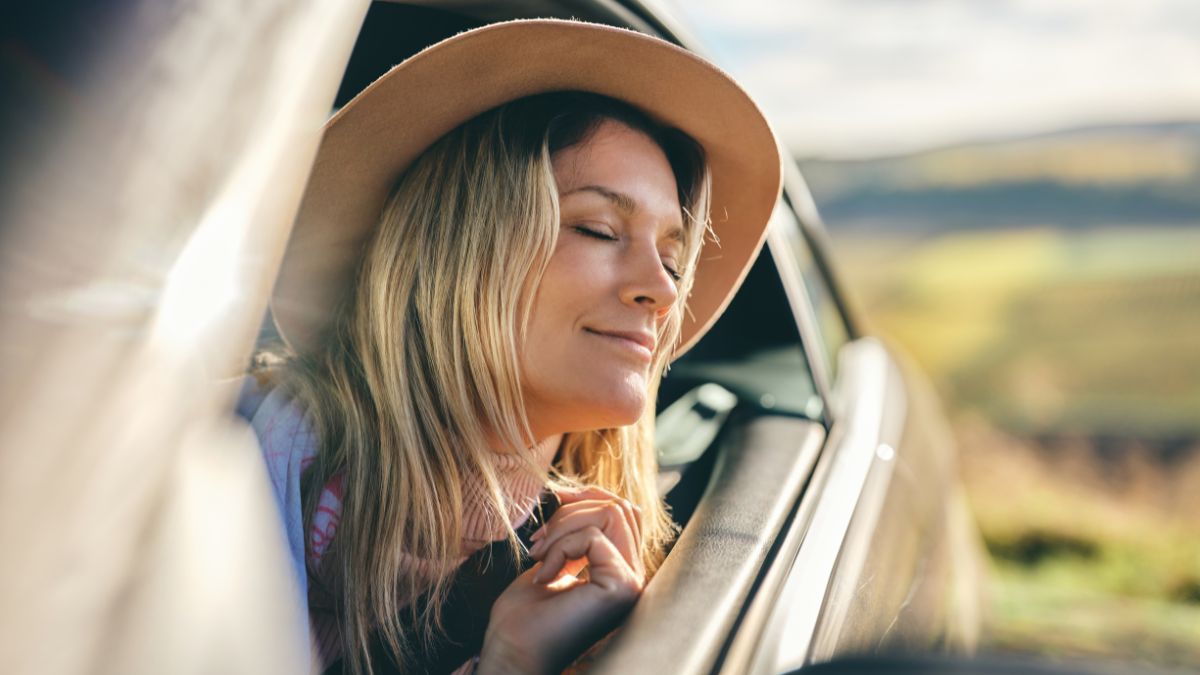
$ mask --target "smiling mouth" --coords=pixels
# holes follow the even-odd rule
[[[636,339],[632,337],[627,337],[623,335],[598,331],[585,327],[585,331],[604,340],[608,343],[632,355],[636,356],[641,360],[648,362],[653,359],[653,350],[649,347]]]

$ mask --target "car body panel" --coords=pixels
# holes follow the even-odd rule
[[[772,556],[777,539],[790,523],[791,505],[804,488],[825,438],[824,427],[809,420],[775,415],[743,417],[730,423],[727,435],[714,446],[718,459],[702,501],[678,541],[624,626],[593,665],[591,672],[616,674],[633,673],[710,673],[719,663],[724,647],[747,601],[756,593],[761,566]]]

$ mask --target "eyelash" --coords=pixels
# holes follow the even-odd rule
[[[619,239],[605,233],[582,226],[574,226],[573,229],[580,234],[602,241],[616,241]],[[678,282],[682,280],[682,274],[678,271],[664,264],[663,268],[674,281]]]

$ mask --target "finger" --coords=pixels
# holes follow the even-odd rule
[[[545,527],[543,534],[529,552],[534,559],[542,559],[554,542],[571,533],[589,527],[596,527],[611,541],[633,570],[640,570],[640,544],[631,525],[631,518],[619,504],[608,502],[583,502],[573,505],[575,508],[561,514],[557,513]]]
[[[578,488],[566,488],[554,491],[561,504],[566,504],[587,499],[620,501],[623,498],[612,492],[598,486],[587,486]]]
[[[536,560],[542,556],[552,541],[572,532],[591,526],[596,527],[612,540],[619,550],[627,551],[632,555],[638,551],[638,542],[632,526],[621,506],[612,502],[587,501],[575,504],[570,508],[559,512],[538,533],[538,538],[529,552]]]
[[[561,491],[556,493],[562,504],[558,511],[569,509],[572,504],[590,500],[601,501],[612,501],[621,505],[626,514],[631,531],[635,534],[639,549],[643,531],[641,509],[628,500],[622,498],[615,494],[600,487],[592,486],[583,489],[568,491]],[[542,537],[544,526],[530,536],[532,541],[536,541]]]
[[[632,553],[631,566],[640,574],[644,576],[645,570],[644,563],[641,558],[642,540],[642,528],[641,509],[626,500],[618,498],[612,493],[599,487],[591,487],[571,493],[571,499],[578,499],[588,495],[597,497],[597,499],[583,499],[571,502],[559,507],[555,517],[549,520],[553,522],[558,513],[568,514],[574,509],[585,508],[589,504],[594,505],[598,502],[606,502],[619,504],[628,523],[629,530],[634,534],[634,546],[628,550]],[[545,526],[531,535],[531,540],[536,541],[545,535]]]
[[[574,513],[604,507],[614,506],[620,510],[622,516],[628,523],[631,532],[636,532],[636,525],[631,504],[627,510],[622,500],[604,499],[592,499],[573,502],[559,507],[545,523],[530,535],[531,541],[537,542],[546,535],[547,531],[554,528],[554,524]]]
[[[534,582],[550,581],[556,579],[569,560],[587,559],[590,563],[587,553],[593,546],[593,540],[598,539],[608,540],[598,528],[590,526],[583,529],[570,532],[565,535],[554,540],[547,551],[542,562],[542,566],[534,578]]]
[[[641,590],[642,581],[627,564],[624,558],[598,528],[589,527],[571,533],[555,541],[534,578],[537,583],[555,579],[568,560],[586,558],[589,565],[589,582],[609,590],[632,589],[636,592]]]
[[[639,550],[641,549],[641,544],[643,540],[643,530],[642,509],[635,504],[626,500],[632,520],[634,531],[638,544]]]

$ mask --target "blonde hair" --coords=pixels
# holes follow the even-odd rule
[[[306,540],[318,496],[328,480],[345,473],[343,513],[332,543],[323,555],[318,580],[334,580],[328,588],[337,602],[343,647],[351,672],[373,672],[368,650],[373,629],[402,665],[417,644],[429,645],[441,632],[441,609],[460,558],[466,481],[482,483],[488,515],[507,525],[510,508],[491,461],[492,440],[523,451],[533,445],[519,378],[519,348],[529,317],[531,298],[554,251],[559,227],[557,194],[551,163],[553,153],[585,140],[603,119],[615,119],[649,135],[664,149],[676,173],[687,232],[679,297],[686,299],[707,221],[709,178],[699,147],[679,132],[661,127],[622,103],[596,95],[566,92],[530,97],[501,106],[458,127],[429,148],[401,177],[365,250],[355,284],[321,349],[289,360],[281,377],[304,406],[319,441],[318,456],[303,479]],[[679,337],[684,302],[679,301],[661,328],[646,411],[632,426],[566,434],[551,476],[535,463],[531,450],[523,455],[542,481],[602,486],[640,507],[643,514],[642,558],[651,573],[659,565],[676,530],[657,491],[653,429],[657,386]],[[518,554],[516,534],[507,528],[513,556]],[[414,629],[407,634],[400,621],[404,611]]]

